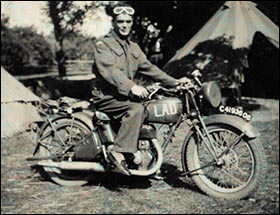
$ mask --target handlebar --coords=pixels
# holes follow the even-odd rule
[[[182,83],[172,88],[168,88],[164,87],[161,83],[155,83],[146,87],[146,88],[149,93],[148,99],[151,99],[153,95],[157,93],[159,91],[163,91],[163,92],[175,94],[180,92],[189,90],[194,88],[195,90],[196,86],[191,82],[187,83]]]
[[[188,90],[192,88],[195,88],[195,85],[191,82],[187,83],[182,83],[176,86],[171,88],[167,88],[165,87],[160,83],[155,83],[146,87],[147,91],[151,93],[154,91],[158,91],[161,90],[167,92],[175,93],[183,90]]]

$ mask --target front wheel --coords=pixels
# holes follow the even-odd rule
[[[220,124],[222,125],[213,125],[207,127],[209,134],[213,141],[215,150],[220,162],[217,164],[211,165],[205,168],[200,168],[208,165],[213,159],[207,149],[205,144],[201,138],[193,131],[185,140],[182,151],[182,161],[184,172],[200,169],[190,174],[193,180],[202,191],[211,196],[233,200],[246,198],[256,191],[260,184],[264,182],[266,171],[266,158],[263,146],[258,139],[249,139],[245,136],[236,128],[226,125]],[[235,144],[230,144],[235,141]]]

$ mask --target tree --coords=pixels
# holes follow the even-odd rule
[[[74,60],[78,59],[79,60],[88,60],[87,56],[88,57],[91,56],[91,53],[94,47],[94,42],[95,38],[89,38],[82,35],[83,34],[74,33],[74,34],[65,38],[64,44],[65,48],[65,52],[67,56],[67,59]],[[89,58],[92,59],[92,58],[93,57]]]
[[[50,46],[47,42],[42,35],[37,34],[34,29],[29,27],[25,28],[19,27],[13,28],[9,28],[8,23],[8,17],[1,17],[1,64],[10,72],[14,74],[19,74],[26,71],[26,67],[39,67],[48,65],[52,65],[54,57]]]
[[[58,44],[58,49],[56,52],[56,58],[58,65],[59,76],[65,76],[66,72],[65,61],[66,63],[65,45],[64,43],[66,38],[73,34],[78,32],[78,27],[82,24],[86,14],[88,11],[100,6],[108,5],[108,2],[104,1],[93,1],[89,3],[82,3],[78,4],[73,1],[48,1],[46,10],[48,15],[51,19],[54,26],[54,32],[55,38]]]
[[[66,76],[65,60],[64,43],[63,45],[64,39],[69,33],[73,32],[76,25],[81,22],[82,17],[85,13],[80,10],[77,10],[74,6],[73,1],[48,1],[47,6],[47,12],[50,17],[52,22],[54,26],[54,30],[55,38],[58,43],[59,49],[56,53],[56,60],[58,64],[58,69],[60,77],[61,76]]]

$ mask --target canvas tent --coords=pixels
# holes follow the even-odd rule
[[[249,48],[252,43],[254,36],[256,32],[260,32],[265,35],[272,44],[279,49],[279,27],[275,24],[259,10],[257,8],[255,3],[248,1],[227,1],[213,16],[201,29],[196,35],[179,50],[176,54],[168,63],[175,62],[173,61],[179,60],[191,53],[194,48],[199,44],[205,41],[213,40],[219,37],[223,37],[228,39],[228,40],[232,41],[232,47],[235,49]]]
[[[38,97],[30,91],[19,82],[2,67],[1,68],[1,138],[11,136],[16,133],[21,132],[27,129],[30,123],[42,120],[38,113],[37,109],[29,102],[40,101],[40,98]]]
[[[253,41],[255,41],[256,35],[263,35],[271,46],[275,49],[279,49],[279,27],[276,25],[257,8],[257,4],[249,1],[227,1],[191,39],[175,54],[163,68],[164,71],[176,78],[187,76],[196,69],[200,69],[202,76],[202,81],[216,81],[220,86],[225,97],[232,96],[232,94],[240,103],[241,99],[241,87],[246,83],[247,90],[246,94],[254,88],[256,84],[261,87],[258,79],[254,79],[257,83],[251,80],[251,77],[260,76],[260,73],[249,74],[244,72],[251,66],[249,56]],[[267,73],[265,82],[270,82],[277,78],[278,73],[273,67],[270,75]],[[265,66],[262,71],[266,71],[269,67]],[[270,96],[269,92],[265,92],[265,96]],[[273,86],[278,84],[276,80]],[[237,96],[233,92],[235,91]],[[254,96],[258,96],[256,93]]]

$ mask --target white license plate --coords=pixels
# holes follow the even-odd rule
[[[223,113],[225,113],[238,116],[242,118],[247,121],[250,121],[252,119],[252,115],[247,112],[243,111],[242,109],[228,106],[223,106],[223,105],[219,107],[219,111]]]

